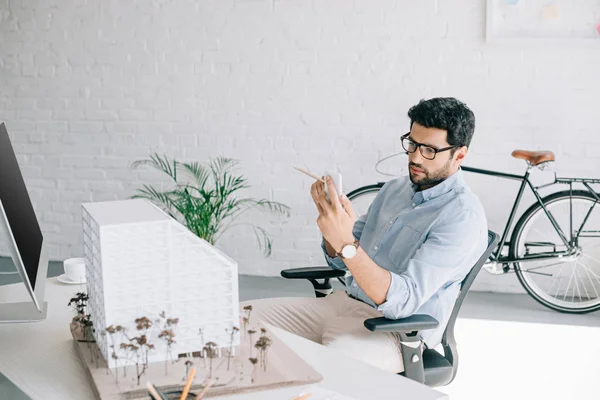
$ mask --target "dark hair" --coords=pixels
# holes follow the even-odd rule
[[[411,121],[411,128],[414,122],[416,122],[424,127],[441,129],[447,131],[447,141],[450,145],[469,146],[474,133],[475,123],[475,117],[472,111],[463,103],[454,98],[449,97],[445,98],[434,98],[427,100],[422,100],[416,105],[410,108],[408,115]]]

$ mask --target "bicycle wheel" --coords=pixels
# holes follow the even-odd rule
[[[543,202],[550,213],[555,219],[570,244],[566,247],[539,203],[532,205],[523,215],[517,223],[513,232],[510,245],[510,255],[515,258],[543,253],[571,251],[570,255],[560,258],[514,263],[515,271],[520,282],[528,293],[538,302],[549,308],[566,313],[586,313],[600,309],[600,205],[589,191],[573,191],[572,200],[572,225],[571,221],[571,197],[569,191],[557,192],[544,198]]]
[[[379,191],[385,183],[381,181],[380,183],[364,186],[351,191],[347,195],[353,206],[358,216],[366,214],[370,205],[373,201],[377,195]]]

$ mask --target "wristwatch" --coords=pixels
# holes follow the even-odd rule
[[[341,257],[343,259],[348,259],[352,258],[357,254],[357,250],[359,246],[359,240],[355,239],[353,243],[344,245],[341,251],[337,253],[337,256]]]

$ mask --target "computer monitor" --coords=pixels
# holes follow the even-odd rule
[[[32,301],[7,303],[0,303],[0,322],[26,322],[37,321],[45,319],[47,310],[47,304],[44,300],[45,287],[48,265],[48,260],[45,249],[43,236],[12,145],[5,125],[3,122],[0,126],[0,231],[7,242],[11,258],[31,298]]]

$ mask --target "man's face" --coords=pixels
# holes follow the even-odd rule
[[[446,179],[455,172],[456,172],[466,153],[466,147],[459,147],[454,149],[437,153],[432,161],[422,155],[419,147],[415,152],[408,154],[409,160],[409,175],[412,183],[418,186],[422,191],[434,186]],[[451,146],[447,141],[447,131],[435,128],[427,128],[415,122],[412,125],[408,138],[417,143],[426,145],[436,149],[443,149]]]

